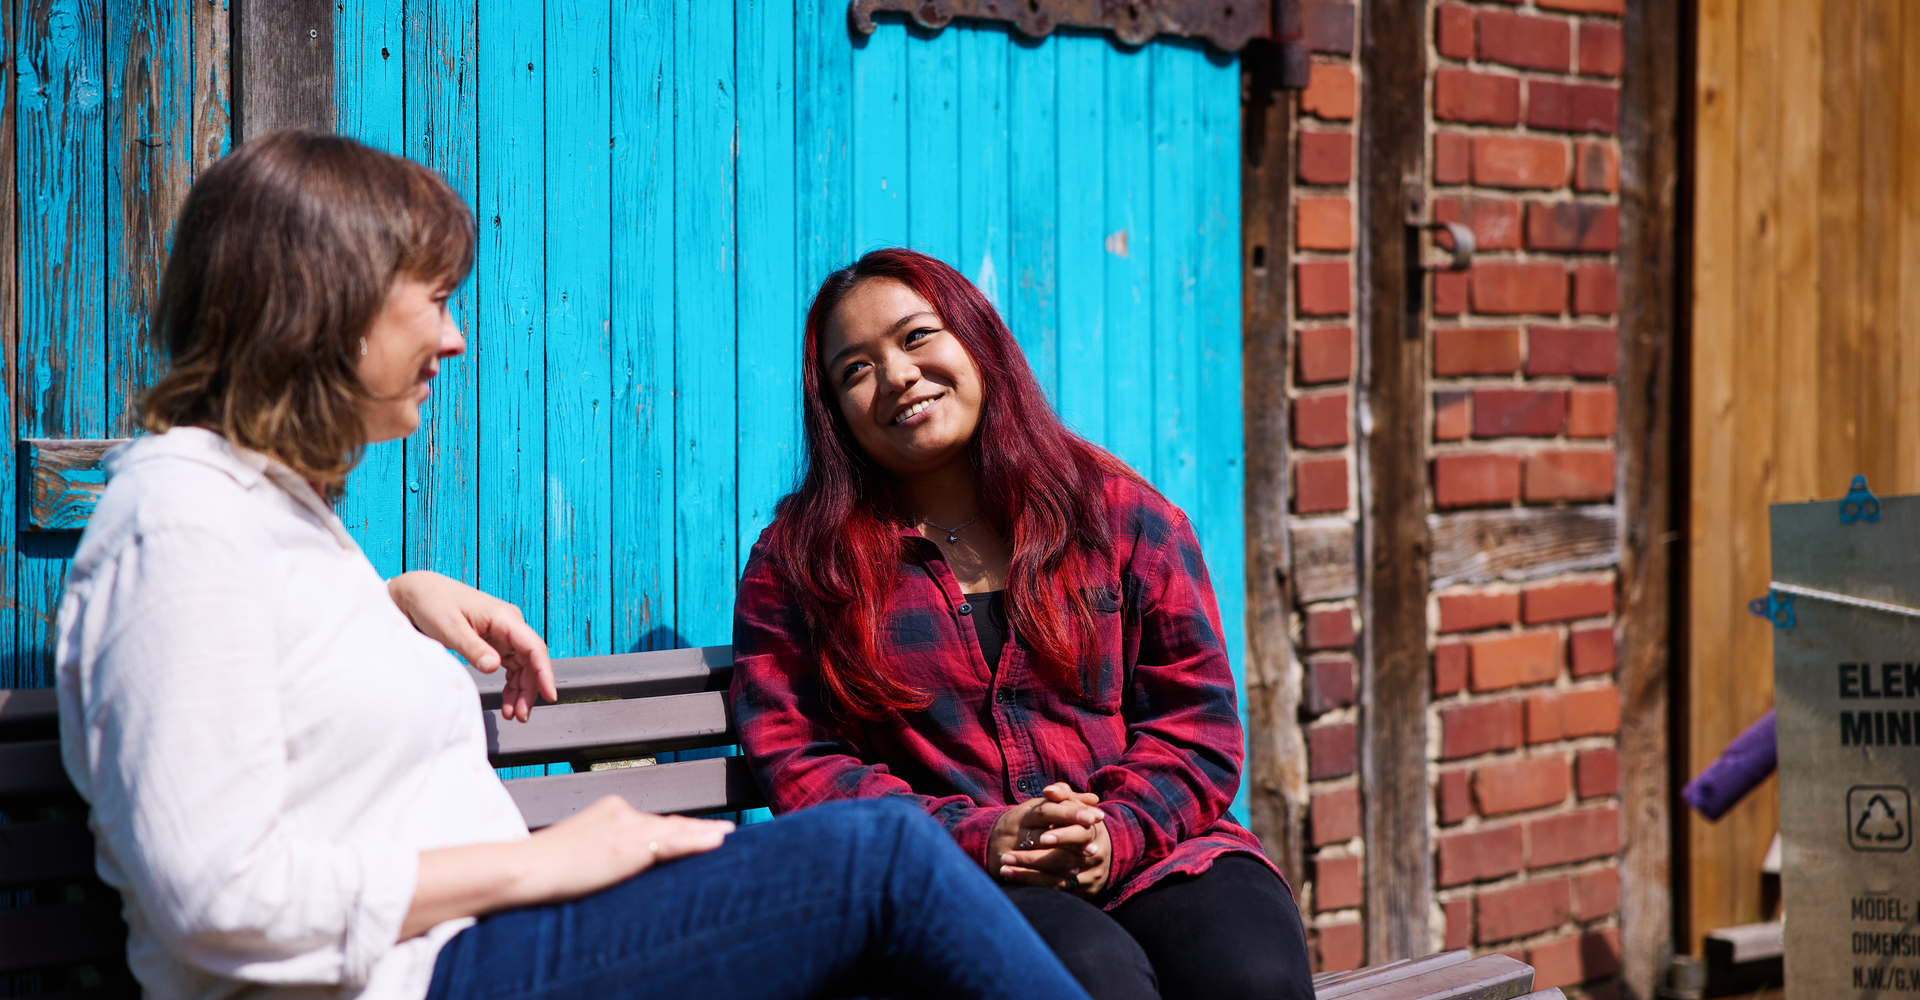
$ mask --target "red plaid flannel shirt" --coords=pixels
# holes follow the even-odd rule
[[[933,696],[931,706],[874,722],[836,718],[825,703],[809,631],[766,558],[762,542],[750,555],[735,606],[733,705],[740,742],[775,813],[835,800],[893,795],[910,798],[941,822],[965,851],[993,872],[986,855],[991,829],[1003,811],[1059,780],[1100,795],[1114,849],[1105,906],[1110,909],[1170,873],[1201,873],[1220,855],[1237,851],[1266,860],[1255,837],[1225,813],[1239,785],[1244,743],[1217,607],[1197,540],[1184,514],[1149,487],[1113,476],[1106,489],[1114,551],[1094,596],[1104,652],[1090,698],[1039,677],[1022,642],[1008,641],[996,673],[984,661],[960,586],[936,544],[907,528],[908,551],[881,635],[880,654],[910,685]]]

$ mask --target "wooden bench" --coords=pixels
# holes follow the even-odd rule
[[[607,794],[619,794],[645,811],[702,815],[761,807],[765,801],[743,758],[735,756],[653,763],[666,752],[730,747],[735,741],[728,692],[733,671],[730,646],[556,660],[560,704],[538,706],[528,723],[503,723],[497,713],[503,677],[478,675],[490,760],[497,767],[568,761],[575,773],[511,779],[505,783],[531,828],[549,825]],[[0,893],[13,892],[15,909],[0,909],[0,993],[33,991],[86,1000],[139,996],[124,961],[125,935],[118,896],[93,875],[93,844],[85,823],[85,806],[71,786],[60,763],[54,693],[44,690],[0,691],[0,866]],[[1457,952],[1314,977],[1317,1000],[1495,1000],[1560,997],[1558,989],[1531,994],[1533,969],[1506,956]],[[6,991],[6,977],[29,977]]]
[[[531,827],[547,826],[606,794],[620,794],[647,811],[698,814],[757,808],[765,803],[743,759],[736,756],[591,770],[609,759],[631,764],[670,751],[725,747],[735,742],[727,700],[732,668],[730,648],[725,646],[555,661],[561,704],[539,706],[528,723],[502,723],[496,711],[484,712],[490,758],[496,767],[566,761],[577,773],[510,780],[506,784]],[[106,998],[139,995],[124,960],[126,934],[118,894],[97,880],[85,806],[66,777],[59,753],[56,700],[51,689],[0,691],[0,908],[0,937],[0,994],[37,991],[61,996]],[[503,678],[475,674],[486,709],[497,709]]]

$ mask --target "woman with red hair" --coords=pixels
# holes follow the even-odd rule
[[[1012,336],[982,293],[950,266],[920,253],[893,248],[873,252],[825,280],[806,318],[802,363],[808,469],[752,552],[736,602],[734,705],[741,743],[776,812],[842,799],[896,797],[921,805],[984,869],[1000,878],[1018,908],[1094,997],[1311,997],[1302,923],[1289,889],[1251,834],[1226,814],[1239,783],[1244,743],[1217,609],[1198,544],[1185,516],[1115,457],[1069,431],[1050,409]]]

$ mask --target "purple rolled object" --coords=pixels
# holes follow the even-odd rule
[[[1718,820],[1777,768],[1777,743],[1774,711],[1770,710],[1733,740],[1714,761],[1682,789],[1681,795],[1690,806],[1708,820]]]

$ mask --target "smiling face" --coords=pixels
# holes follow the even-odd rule
[[[962,345],[927,300],[899,281],[874,277],[848,291],[820,332],[821,365],[833,394],[857,444],[881,467],[907,479],[923,475],[962,459],[980,421],[983,395],[978,369]]]
[[[419,410],[431,393],[430,382],[438,372],[440,361],[463,353],[464,337],[449,313],[448,302],[452,289],[447,284],[400,276],[390,291],[384,307],[365,334],[364,351],[358,358],[357,373],[372,397],[359,405],[368,444],[408,436],[420,423]]]

